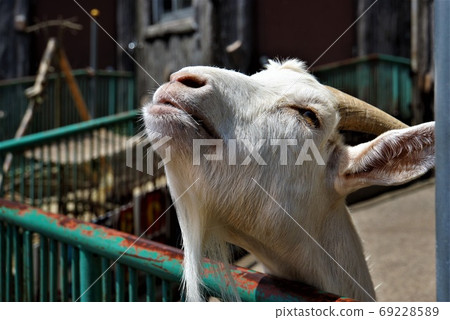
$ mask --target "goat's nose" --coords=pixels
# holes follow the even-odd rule
[[[206,79],[203,77],[199,75],[190,73],[178,72],[173,74],[172,73],[170,80],[171,83],[176,82],[178,82],[190,88],[200,88],[206,85]]]

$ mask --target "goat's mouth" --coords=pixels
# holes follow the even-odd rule
[[[166,109],[166,108],[171,109],[175,109],[179,112],[185,113],[191,118],[195,125],[198,129],[204,131],[207,135],[213,139],[220,139],[220,136],[215,129],[204,115],[203,113],[198,110],[187,105],[182,105],[178,102],[171,98],[161,97],[153,104],[152,108],[156,107]],[[159,113],[171,113],[169,112],[165,112],[160,110]]]

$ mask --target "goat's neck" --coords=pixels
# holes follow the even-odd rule
[[[321,227],[317,228],[317,221],[309,221],[308,217],[316,217],[321,215],[317,211],[308,215],[301,214],[300,218],[286,216],[284,223],[285,229],[277,231],[273,230],[255,230],[256,234],[251,232],[238,230],[231,228],[229,239],[237,245],[242,247],[253,253],[262,264],[268,273],[285,278],[304,282],[333,293],[365,301],[372,301],[375,296],[373,286],[364,255],[360,239],[354,228],[351,218],[343,200],[325,215],[326,219],[320,222]],[[260,241],[261,234],[272,235],[264,237],[264,241]],[[292,217],[297,221],[292,221]]]
[[[201,273],[201,251],[208,247],[208,243],[220,243],[226,241],[242,247],[255,255],[264,265],[268,273],[285,278],[307,283],[327,291],[359,300],[370,301],[375,297],[372,283],[365,259],[360,239],[355,230],[344,199],[338,199],[332,205],[323,204],[319,207],[305,202],[302,213],[292,214],[292,218],[273,201],[252,203],[258,210],[248,210],[244,208],[229,206],[216,206],[201,182],[195,183],[197,178],[189,171],[181,171],[179,166],[166,171],[170,189],[176,200],[176,206],[182,230],[186,258],[190,262],[185,265],[198,265],[184,274],[191,278],[197,280]],[[192,295],[194,300],[199,296],[199,284],[192,280],[198,292]],[[315,208],[310,212],[305,212],[306,208]],[[287,212],[291,212],[295,208],[286,208]],[[238,212],[227,212],[230,208]],[[277,212],[276,218],[273,212]]]

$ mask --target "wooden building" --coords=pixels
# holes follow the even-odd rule
[[[39,62],[46,46],[49,37],[56,37],[61,36],[62,41],[73,69],[81,69],[90,66],[90,33],[91,19],[74,1],[70,0],[55,1],[51,0],[1,0],[0,8],[0,80],[36,74]],[[98,29],[98,69],[134,70],[134,65],[126,55],[110,37],[117,41],[121,46],[133,54],[130,44],[135,40],[135,11],[135,0],[78,0],[79,5],[88,12],[95,7],[101,13],[96,20],[108,34]],[[65,29],[61,34],[57,27],[51,27],[34,32],[27,32],[27,27],[34,24],[56,19],[69,19],[83,26],[81,31],[76,31]]]
[[[143,71],[138,70],[140,86],[153,90],[160,83],[166,81],[171,73],[186,65],[212,65],[235,69],[247,73],[257,71],[268,58],[278,58],[297,57],[311,63],[354,21],[356,13],[354,0],[333,1],[327,0],[312,2],[308,1],[238,0],[184,0],[175,1],[139,0],[137,4],[138,34],[139,51],[137,57],[142,66],[156,81],[151,80]],[[325,63],[349,58],[355,55],[356,33],[354,29],[345,35],[319,63]],[[340,19],[334,18],[337,11]]]
[[[315,1],[275,0],[136,0],[136,57],[141,67],[137,69],[138,91],[151,94],[162,83],[168,80],[171,73],[189,65],[211,65],[234,69],[246,73],[258,71],[269,58],[298,58],[305,61],[310,68],[351,58],[375,53],[407,58],[413,58],[413,62],[426,60],[426,64],[422,64],[412,72],[418,72],[414,85],[419,90],[432,87],[426,80],[432,72],[432,58],[430,61],[431,39],[424,40],[423,34],[430,35],[432,19],[429,14],[433,4],[433,0],[417,0],[379,1],[375,3],[369,0],[321,0]],[[431,107],[413,107],[415,122],[421,121],[423,113],[430,115]],[[418,46],[413,40],[419,38],[423,41],[424,47]],[[415,6],[420,8],[415,11]]]
[[[246,73],[252,73],[260,69],[268,58],[300,58],[313,67],[373,53],[412,58],[412,76],[415,88],[415,113],[429,119],[433,113],[422,102],[432,103],[433,82],[432,35],[432,14],[433,0],[408,0],[386,1],[358,0],[325,0],[309,1],[287,0],[78,0],[79,4],[88,11],[95,7],[101,11],[97,19],[104,30],[98,30],[98,69],[108,69],[136,71],[138,96],[152,92],[175,71],[187,65],[211,65],[234,69]],[[64,32],[63,41],[73,69],[89,67],[90,35],[90,19],[73,0],[54,1],[50,0],[2,0],[0,4],[0,36],[7,41],[0,41],[0,79],[35,74],[39,60],[49,35],[57,35],[56,29],[33,34],[26,34],[21,27],[50,19],[75,17],[84,29],[74,34],[68,31]]]

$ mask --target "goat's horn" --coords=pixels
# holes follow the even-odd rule
[[[338,100],[338,108],[341,118],[338,127],[341,130],[346,130],[373,134],[378,135],[392,129],[399,129],[408,127],[407,125],[381,110],[365,102],[343,92],[331,87],[327,86],[327,90],[328,88]]]

